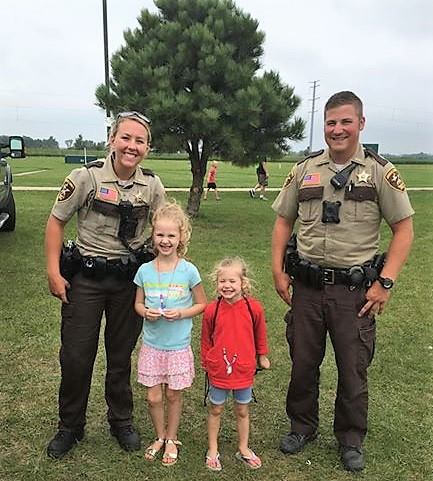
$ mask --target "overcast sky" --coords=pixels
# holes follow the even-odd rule
[[[283,81],[293,87],[303,102],[297,114],[307,120],[306,140],[293,144],[294,151],[304,149],[309,143],[312,90],[312,81],[318,80],[313,149],[323,147],[322,120],[323,106],[329,96],[340,90],[352,90],[360,96],[364,103],[366,126],[362,136],[364,142],[380,144],[380,153],[396,153],[433,152],[433,0],[304,0],[237,0],[236,4],[259,21],[259,29],[265,32],[263,68],[277,70]],[[39,138],[55,137],[63,147],[65,139],[74,139],[81,133],[85,139],[100,141],[105,137],[105,113],[96,107],[94,93],[97,85],[104,82],[102,0],[0,0],[0,134],[10,135],[15,134]],[[151,0],[107,0],[109,49],[111,56],[123,43],[123,30],[138,26],[137,17],[143,8],[157,11]]]

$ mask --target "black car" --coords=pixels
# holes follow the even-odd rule
[[[18,136],[10,136],[7,143],[0,143],[0,231],[12,231],[15,229],[16,215],[15,203],[12,190],[12,173],[11,168],[6,159],[7,157],[14,158],[25,158],[23,137]],[[8,149],[4,153],[2,149]]]

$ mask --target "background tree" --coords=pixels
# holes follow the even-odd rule
[[[114,112],[134,109],[144,112],[153,119],[153,131],[156,145],[160,151],[169,146],[187,150],[191,164],[192,181],[187,210],[192,217],[198,213],[208,159],[213,154],[242,166],[256,163],[261,156],[277,156],[289,150],[289,141],[302,140],[305,124],[301,118],[292,118],[300,102],[292,88],[282,83],[278,74],[274,72],[259,73],[264,34],[258,30],[258,22],[239,9],[230,0],[154,0],[160,12],[155,15],[144,9],[138,19],[139,27],[124,33],[125,45],[111,58],[112,76],[109,93],[104,84],[96,89],[97,104]]]

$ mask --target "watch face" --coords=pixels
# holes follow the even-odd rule
[[[391,289],[393,286],[393,281],[392,279],[379,277],[379,281],[384,288],[387,289]]]

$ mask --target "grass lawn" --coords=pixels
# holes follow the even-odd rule
[[[45,453],[46,444],[56,430],[59,375],[58,353],[60,302],[49,295],[44,271],[43,234],[45,223],[55,197],[56,192],[15,192],[18,215],[16,232],[0,234],[1,269],[0,277],[1,321],[0,340],[0,480],[5,481],[38,481],[197,480],[212,480],[321,481],[340,481],[354,479],[341,469],[332,430],[333,403],[336,389],[336,377],[332,350],[329,346],[322,370],[320,402],[321,416],[320,437],[297,456],[287,457],[278,451],[279,438],[289,428],[284,409],[286,389],[290,371],[283,318],[286,309],[273,290],[270,268],[270,238],[274,217],[270,203],[250,199],[245,192],[225,193],[218,204],[212,197],[202,205],[199,217],[194,221],[193,236],[189,256],[200,269],[209,297],[214,294],[207,276],[215,261],[225,255],[240,254],[249,262],[255,274],[257,297],[263,301],[267,315],[272,367],[269,372],[257,374],[255,390],[259,402],[251,406],[251,447],[263,458],[263,468],[253,473],[235,460],[236,432],[231,408],[225,412],[220,439],[224,470],[219,474],[209,473],[204,466],[206,443],[206,411],[203,405],[203,377],[197,361],[197,377],[193,388],[186,392],[183,416],[178,436],[184,444],[176,467],[162,467],[160,462],[146,463],[141,453],[125,454],[110,437],[105,418],[106,409],[103,392],[105,359],[102,344],[97,357],[89,405],[85,440],[61,462],[48,459]],[[433,192],[411,192],[411,197],[415,210],[416,241],[410,258],[396,285],[386,312],[378,318],[378,337],[376,355],[369,373],[370,404],[369,433],[365,443],[367,468],[355,478],[370,481],[427,481],[433,479],[432,418],[433,317],[431,313],[433,269],[429,253],[433,242],[432,214]],[[132,381],[135,399],[135,423],[141,432],[144,448],[154,436],[144,399],[144,390],[137,384],[134,352]],[[224,164],[220,171],[221,185],[226,185],[225,172],[231,172],[229,181],[241,186],[251,185],[255,179],[254,168],[240,170]],[[38,164],[57,166],[40,179],[41,185],[58,185],[70,165],[58,164],[52,159],[37,159]],[[158,160],[158,165],[151,165],[169,186],[178,177],[187,187],[189,180],[181,173],[171,172],[171,165]],[[35,159],[13,161],[15,172],[35,169]],[[193,348],[198,362],[200,322],[197,318],[194,329]],[[414,175],[413,182],[426,181],[433,185],[431,167],[426,174]],[[28,185],[40,175],[15,178],[17,185]],[[177,199],[185,206],[187,194],[176,194]],[[388,228],[383,228],[383,246],[389,239]],[[278,165],[272,165],[271,177],[277,178]],[[73,225],[68,227],[68,236],[74,236]]]
[[[14,175],[14,186],[46,186],[59,187],[68,173],[75,168],[80,167],[80,164],[65,164],[62,157],[29,157],[25,159],[12,159],[11,164]],[[190,187],[192,180],[189,161],[179,160],[149,159],[144,161],[142,165],[155,171],[161,178],[166,187]],[[217,187],[235,187],[244,188],[254,186],[257,180],[254,166],[239,168],[227,162],[220,162],[217,177]],[[433,165],[408,165],[404,164],[397,166],[408,187],[433,187]],[[288,163],[269,162],[268,167],[270,174],[269,186],[275,188],[281,187],[287,174],[290,170],[292,164]],[[15,174],[43,170],[42,172],[21,176]]]

